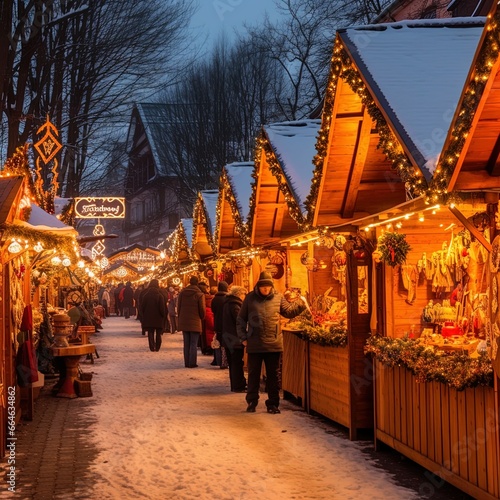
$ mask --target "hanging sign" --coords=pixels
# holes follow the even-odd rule
[[[125,198],[109,197],[93,197],[91,198],[75,198],[75,217],[80,218],[125,218]]]

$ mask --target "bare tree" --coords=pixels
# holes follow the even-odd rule
[[[101,145],[99,138],[103,129],[107,132],[133,98],[140,93],[154,94],[167,83],[174,81],[177,74],[173,70],[181,60],[185,29],[192,13],[192,0],[142,0],[135,2],[125,2],[118,0],[32,0],[24,2],[2,2],[0,24],[2,28],[0,51],[0,61],[4,61],[0,92],[3,129],[7,128],[7,154],[11,153],[19,145],[30,139],[48,112],[63,134],[64,149],[61,173],[64,184],[63,194],[70,196],[77,194],[88,170],[89,160],[97,160]]]

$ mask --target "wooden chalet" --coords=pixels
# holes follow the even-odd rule
[[[217,218],[216,214],[219,194],[218,190],[205,190],[199,192],[193,208],[193,235],[192,244],[193,258],[201,262],[207,262],[215,259],[217,253],[215,237]]]
[[[239,162],[229,164],[223,167],[220,178],[219,194],[216,211],[217,217],[215,236],[218,254],[222,255],[250,246],[250,240],[247,226],[250,200],[252,189],[254,166],[254,162]]]
[[[306,218],[305,201],[310,189],[313,168],[312,159],[315,153],[314,147],[320,124],[318,120],[305,120],[301,121],[277,123],[264,126],[257,139],[256,168],[254,191],[251,199],[249,220],[252,246],[268,246],[279,245],[280,240],[297,233],[309,224]]]
[[[148,247],[138,244],[134,244],[118,250],[109,255],[108,260],[110,266],[103,271],[103,281],[124,282],[129,281],[133,282],[137,281],[141,278],[148,276],[161,261],[160,252],[157,248]]]
[[[342,205],[337,204],[332,232],[351,231],[357,238],[379,243],[370,263],[356,257],[356,248],[349,255],[347,284],[355,295],[348,298],[359,306],[360,263],[365,269],[369,308],[364,315],[350,313],[347,326],[366,339],[369,352],[374,354],[374,378],[368,371],[351,373],[350,391],[358,397],[362,388],[374,385],[374,426],[376,443],[384,442],[477,499],[500,497],[499,481],[498,377],[491,374],[491,363],[479,347],[482,339],[493,357],[499,342],[494,330],[499,318],[492,304],[488,328],[486,301],[495,304],[494,281],[498,281],[498,271],[492,262],[491,241],[495,235],[494,213],[498,210],[499,183],[496,168],[499,130],[496,124],[499,111],[495,94],[499,64],[499,13],[493,10],[488,20],[482,18],[415,21],[341,30],[338,34],[333,63],[339,73],[350,74],[346,81],[360,97],[378,130],[381,148],[395,176],[395,192],[403,182],[407,200],[389,207],[384,196],[377,206],[387,208],[360,219],[338,223]],[[349,356],[359,357],[361,344],[349,334]],[[318,195],[315,220],[326,226],[330,218],[321,218],[322,196]],[[382,335],[367,338],[370,329]],[[357,211],[363,200],[355,202],[353,214]],[[338,90],[335,78],[329,87]],[[394,243],[404,241],[410,248]],[[379,199],[378,189],[372,196]]]

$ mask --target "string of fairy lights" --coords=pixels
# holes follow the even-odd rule
[[[243,220],[241,216],[241,209],[236,198],[234,188],[225,168],[223,168],[219,180],[219,192],[223,196],[219,196],[216,211],[216,229],[214,239],[215,241],[219,241],[219,235],[221,224],[222,204],[226,201],[230,208],[232,217],[235,224],[235,229],[243,245],[248,247],[250,244],[250,238],[248,226]]]
[[[215,239],[212,234],[212,230],[209,226],[209,217],[207,213],[206,206],[201,192],[198,192],[197,199],[194,206],[193,215],[193,228],[192,241],[197,241],[197,229],[199,225],[204,229],[207,241],[211,248],[214,256],[217,255],[217,251]]]
[[[424,195],[428,203],[448,203],[455,200],[453,193],[447,193],[448,186],[472,125],[475,113],[494,64],[498,57],[500,36],[499,23],[500,14],[498,9],[493,17],[488,17],[485,40],[481,47],[469,82],[466,88],[453,128],[450,139],[437,165],[432,179],[428,184],[420,170],[412,164],[368,90],[362,78],[338,36],[335,42],[322,117],[322,122],[316,145],[317,153],[313,160],[315,167],[310,194],[306,199],[305,205],[310,218],[314,212],[317,201],[328,148],[329,133],[339,79],[344,80],[360,98],[376,125],[379,136],[379,146],[391,163],[393,168],[399,175],[412,197]]]

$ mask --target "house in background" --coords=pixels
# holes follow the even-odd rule
[[[149,103],[139,103],[134,106],[128,133],[127,141],[128,163],[125,176],[126,213],[123,228],[125,244],[138,243],[147,246],[155,247],[167,237],[177,226],[181,218],[191,215],[184,212],[179,201],[179,185],[178,176],[168,164],[163,153],[167,141],[169,128],[172,124],[167,104]]]
[[[417,19],[433,19],[455,17],[486,16],[492,7],[493,0],[452,0],[451,2],[447,0],[396,0],[388,5],[371,23],[374,24]]]

